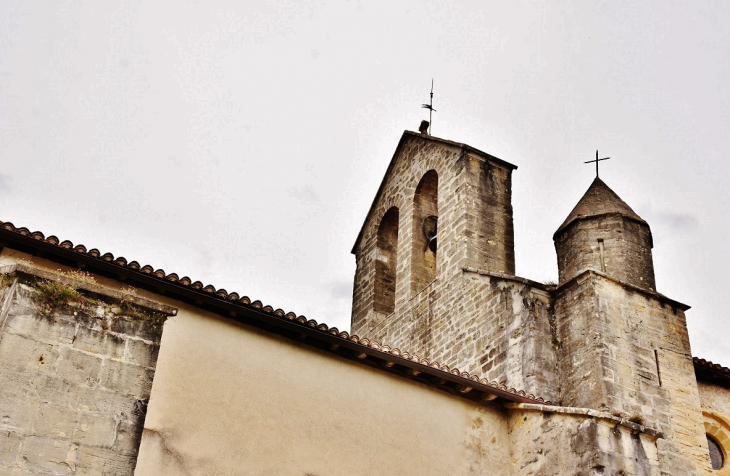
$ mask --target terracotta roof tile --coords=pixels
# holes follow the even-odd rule
[[[258,300],[252,302],[248,296],[239,297],[238,293],[229,293],[223,288],[217,290],[213,285],[204,285],[199,281],[192,282],[189,277],[178,278],[176,273],[165,274],[164,270],[160,269],[153,271],[153,267],[149,265],[142,266],[136,261],[127,262],[123,257],[116,258],[109,252],[100,256],[100,251],[94,247],[89,251],[82,245],[74,246],[72,242],[65,240],[59,243],[59,239],[52,235],[46,238],[41,232],[31,232],[26,228],[16,228],[12,223],[0,221],[0,228],[21,236],[29,236],[33,239],[99,260],[130,270],[181,286],[203,291],[210,294],[217,299],[232,301],[270,315],[272,319],[283,319],[301,324],[345,341],[361,345],[384,355],[389,355],[445,372],[466,380],[519,397],[523,397],[538,403],[553,404],[540,397],[507,387],[503,384],[482,378],[438,362],[423,358],[411,353],[360,337],[316,321],[294,313],[276,309],[269,305],[265,305]],[[695,366],[697,361],[721,369],[730,376],[730,370],[695,357]]]
[[[693,362],[697,379],[701,381],[705,381],[711,383],[716,383],[724,386],[730,388],[730,369],[719,364],[716,364],[710,361],[696,357],[693,357]]]

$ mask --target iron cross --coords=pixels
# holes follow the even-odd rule
[[[596,157],[594,160],[583,162],[587,164],[595,162],[596,168],[596,177],[600,176],[599,175],[598,168],[598,162],[601,161],[610,159],[610,157],[603,158],[599,159],[599,157],[598,150],[596,150]]]

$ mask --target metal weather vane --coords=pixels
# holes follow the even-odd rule
[[[596,158],[593,160],[587,161],[583,163],[587,164],[596,162],[595,163],[596,169],[596,177],[599,177],[598,164],[599,161],[609,160],[612,157],[608,157],[599,159],[598,149],[597,151],[596,149]]]
[[[431,135],[432,113],[437,111],[433,108],[433,86],[434,82],[432,78],[432,85],[430,95],[430,103],[428,104],[422,104],[422,108],[425,108],[429,110],[429,125],[428,134]]]

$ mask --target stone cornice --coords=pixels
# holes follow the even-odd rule
[[[642,425],[607,412],[586,408],[556,406],[543,404],[517,403],[505,403],[504,406],[509,409],[544,412],[551,413],[558,413],[598,419],[610,422],[618,426],[622,426],[634,432],[647,434],[656,438],[664,438],[664,434],[660,431],[654,428]]]

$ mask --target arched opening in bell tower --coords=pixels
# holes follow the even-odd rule
[[[437,234],[438,226],[438,173],[434,170],[428,170],[421,179],[415,191],[413,213],[411,275],[411,294],[417,294],[435,279],[438,248]]]
[[[396,274],[398,239],[398,233],[399,211],[397,207],[391,207],[384,215],[379,226],[377,236],[377,251],[375,267],[374,294],[373,300],[375,312],[389,314],[393,312],[395,308]]]

